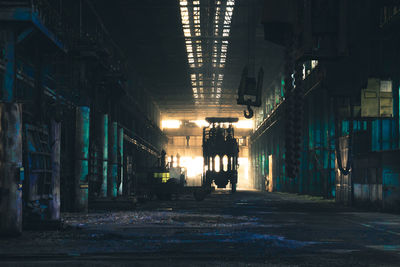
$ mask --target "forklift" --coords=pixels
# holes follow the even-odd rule
[[[166,152],[163,150],[159,159],[158,166],[151,171],[148,178],[149,184],[149,190],[151,195],[154,196],[154,195],[160,200],[171,200],[174,195],[176,199],[181,194],[186,183],[186,170],[178,164],[175,168],[172,155],[171,160],[167,165],[165,161]]]

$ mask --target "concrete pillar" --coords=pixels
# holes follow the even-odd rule
[[[88,175],[89,141],[89,135],[90,113],[90,108],[86,106],[76,107],[76,120],[75,143],[75,210],[80,211],[87,212],[88,208]]]
[[[0,91],[0,235],[17,235],[21,233],[22,229],[22,183],[21,179],[22,161],[22,109],[21,105],[14,103],[14,95],[16,75],[15,54],[15,32],[10,29],[5,31],[4,35],[5,39],[4,56],[5,68]]]
[[[50,214],[51,220],[60,221],[60,151],[61,129],[61,123],[52,120],[51,123],[50,141],[51,147],[52,172],[52,199],[49,206],[50,210]]]
[[[22,229],[22,183],[20,173],[22,166],[22,152],[21,113],[22,115],[21,105],[12,103],[0,103],[0,235],[17,235],[21,233]]]
[[[108,114],[104,114],[101,121],[101,131],[100,136],[101,134],[101,145],[100,143],[102,154],[102,175],[101,173],[102,180],[100,194],[101,197],[107,197],[107,187],[108,167]]]
[[[108,166],[107,189],[107,196],[110,197],[116,197],[117,195],[117,189],[118,167],[118,155],[117,157],[118,149],[118,129],[117,122],[113,122],[109,124],[108,157]]]
[[[121,196],[123,195],[124,182],[123,171],[123,161],[124,157],[123,142],[124,132],[122,127],[119,127],[118,130],[118,174],[119,180],[118,195]]]

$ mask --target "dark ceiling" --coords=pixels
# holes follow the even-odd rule
[[[225,75],[223,80],[221,97],[218,104],[206,101],[195,104],[190,81],[190,72],[183,33],[178,0],[98,0],[92,1],[117,44],[121,47],[134,71],[131,78],[140,80],[140,84],[147,90],[160,108],[163,118],[192,119],[203,119],[207,116],[232,116],[243,117],[243,106],[236,105],[236,95],[243,67],[249,62],[249,50],[254,51],[256,70],[262,65],[265,71],[264,87],[267,87],[281,70],[282,66],[282,49],[263,40],[263,26],[259,23],[262,9],[262,4],[256,0],[236,0],[233,13],[226,65],[223,71]],[[201,5],[215,5],[215,0],[200,0]],[[249,26],[249,13],[255,11],[250,16],[255,22]],[[249,38],[249,33],[255,34],[255,38]]]

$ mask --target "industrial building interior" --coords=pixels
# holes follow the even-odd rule
[[[0,0],[0,266],[321,266],[400,266],[400,130],[399,126],[400,58],[400,0],[51,0]]]

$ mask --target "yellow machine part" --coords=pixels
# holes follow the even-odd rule
[[[153,176],[155,178],[161,178],[162,183],[166,183],[170,178],[170,173],[168,172],[164,172],[160,173],[154,173]]]

